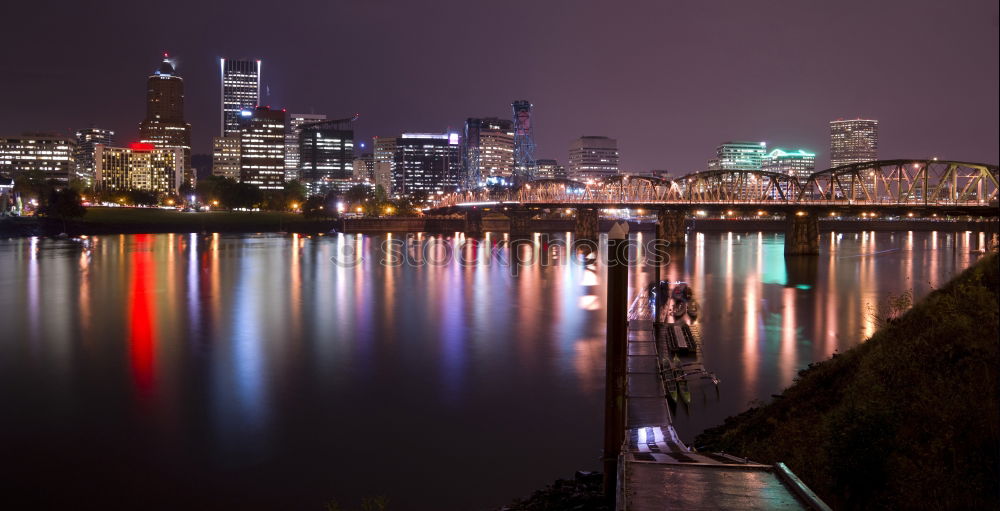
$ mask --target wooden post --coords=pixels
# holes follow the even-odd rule
[[[618,456],[625,437],[626,415],[625,397],[627,345],[628,233],[628,222],[616,222],[609,232],[608,238],[607,257],[608,276],[607,281],[607,321],[605,425],[603,464],[604,468],[604,489],[609,501],[613,503],[616,495]]]

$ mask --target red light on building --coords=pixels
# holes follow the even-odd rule
[[[155,149],[155,145],[151,143],[135,142],[129,144],[129,149],[137,151],[151,151]]]

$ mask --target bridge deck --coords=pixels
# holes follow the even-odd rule
[[[647,294],[643,292],[637,296],[629,310],[627,377],[627,434],[618,499],[624,510],[658,510],[681,509],[689,510],[716,509],[750,510],[755,509],[822,509],[826,506],[813,495],[782,467],[759,464],[725,454],[696,452],[682,443],[673,427],[660,370],[662,362],[654,339],[652,319]]]

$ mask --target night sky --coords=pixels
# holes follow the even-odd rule
[[[530,1],[264,1],[200,2],[18,2],[5,6],[4,30],[0,32],[0,96],[4,103],[0,135],[40,130],[67,133],[92,124],[117,130],[120,144],[134,140],[144,112],[145,79],[157,66],[161,51],[177,56],[186,85],[186,117],[191,124],[195,152],[207,152],[219,128],[219,56],[263,58],[263,81],[271,93],[261,102],[293,112],[318,112],[341,118],[360,112],[355,128],[358,140],[408,131],[460,130],[466,116],[510,116],[510,100],[525,98],[535,103],[536,157],[566,161],[570,140],[583,134],[617,137],[623,170],[667,169],[676,174],[703,169],[720,141],[763,140],[771,146],[816,150],[820,169],[828,165],[828,120],[860,116],[880,119],[880,157],[934,157],[998,163],[998,4],[996,0],[956,1],[654,1],[636,2]]]

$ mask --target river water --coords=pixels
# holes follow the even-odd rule
[[[435,236],[164,235],[96,236],[84,240],[18,239],[0,241],[0,503],[29,498],[38,506],[129,508],[323,509],[330,499],[356,509],[364,496],[386,495],[392,509],[484,509],[499,506],[580,469],[597,469],[602,446],[605,272],[601,261],[590,263],[555,244],[536,250],[534,264],[513,267],[497,236],[481,240]],[[939,232],[823,233],[820,257],[785,259],[781,235],[753,233],[697,234],[661,268],[663,279],[689,282],[701,303],[704,365],[721,379],[720,387],[696,386],[691,405],[676,410],[676,425],[684,440],[788,386],[801,368],[859,343],[875,329],[869,308],[890,295],[912,290],[919,298],[975,261],[972,234]],[[636,265],[630,273],[632,293],[652,281],[655,268],[642,260],[647,234],[634,234]]]

